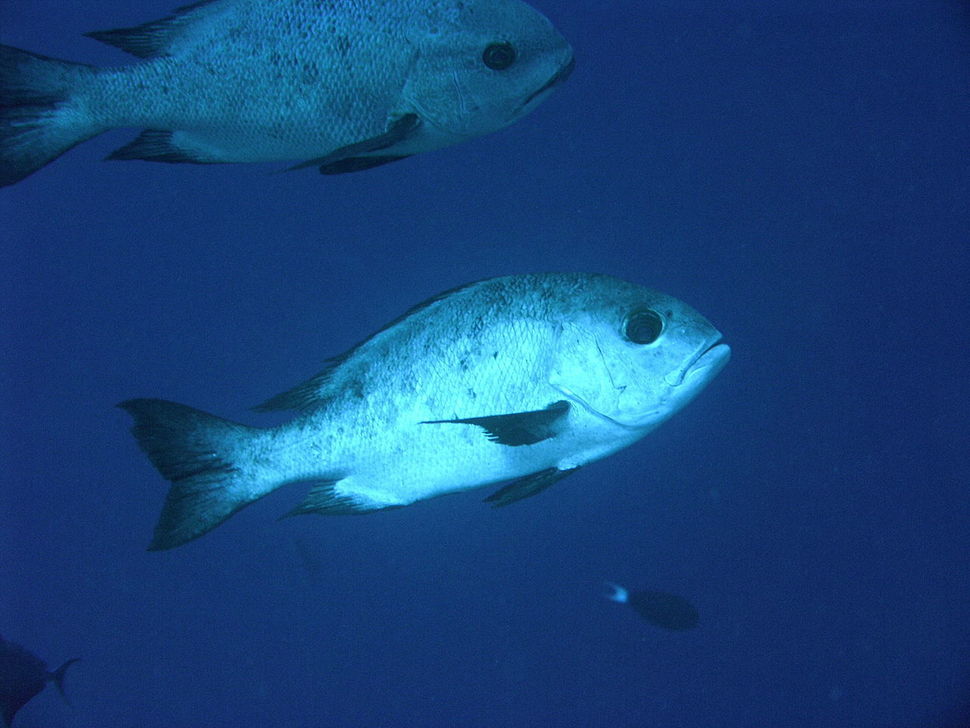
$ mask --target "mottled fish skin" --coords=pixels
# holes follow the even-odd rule
[[[345,354],[318,375],[260,406],[264,410],[294,409],[299,414],[289,423],[265,430],[233,424],[180,405],[159,400],[131,400],[121,405],[135,417],[134,433],[156,466],[173,484],[152,548],[169,548],[202,534],[243,506],[289,482],[309,483],[309,495],[292,513],[352,513],[401,506],[439,495],[512,480],[491,499],[498,506],[541,492],[565,474],[632,444],[684,406],[722,369],[731,352],[716,329],[694,310],[672,297],[607,276],[587,274],[538,274],[489,279],[447,292],[415,308]]]
[[[142,127],[147,131],[108,158],[201,163],[287,161],[317,162],[324,172],[352,171],[449,145],[505,127],[533,109],[572,68],[572,49],[546,18],[520,0],[355,0],[212,0],[183,8],[171,17],[134,28],[90,33],[93,37],[146,59],[122,68],[102,69],[40,57],[4,45],[0,51],[0,157],[0,185],[12,184],[81,141],[114,127]]]

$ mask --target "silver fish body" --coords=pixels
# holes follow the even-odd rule
[[[299,166],[317,165],[326,173],[354,171],[448,145],[502,128],[532,110],[572,68],[572,49],[543,15],[519,0],[358,0],[351,2],[304,0],[212,0],[186,7],[170,17],[143,26],[88,34],[146,60],[117,69],[101,69],[44,58],[5,46],[0,49],[0,184],[13,184],[82,140],[116,127],[141,127],[146,130],[135,140],[108,158],[200,163],[304,160]]]
[[[293,513],[355,513],[401,506],[444,494],[512,480],[486,500],[500,506],[536,494],[569,473],[635,442],[683,407],[721,370],[731,354],[718,331],[693,309],[672,297],[607,276],[584,274],[539,274],[499,278],[474,283],[436,297],[419,306],[340,357],[316,377],[262,404],[261,410],[295,410],[298,414],[288,423],[267,430],[234,424],[181,405],[160,400],[130,400],[121,404],[134,418],[133,432],[152,461],[172,486],[151,548],[173,547],[205,533],[242,507],[287,483],[307,483],[310,491]]]

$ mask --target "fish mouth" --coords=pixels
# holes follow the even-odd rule
[[[716,375],[727,363],[730,358],[731,352],[730,346],[723,342],[720,334],[710,345],[695,355],[681,370],[668,374],[665,378],[666,383],[675,387],[681,386],[688,378],[694,378],[702,374],[708,379]]]
[[[575,58],[571,55],[569,59],[545,84],[528,96],[520,106],[522,108],[528,106],[530,102],[551,89],[555,86],[563,82],[570,76],[574,69],[575,65]]]

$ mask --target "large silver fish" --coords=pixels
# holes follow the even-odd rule
[[[442,294],[418,306],[348,352],[336,358],[320,374],[259,406],[263,410],[295,410],[300,413],[290,422],[267,430],[235,424],[185,406],[157,399],[133,399],[119,405],[134,417],[133,433],[155,466],[172,485],[150,548],[168,549],[200,536],[248,504],[288,483],[308,483],[308,495],[290,514],[344,514],[404,506],[423,499],[505,481],[513,481],[485,499],[498,507],[535,494],[578,468],[636,442],[692,400],[727,363],[731,351],[708,320],[677,299],[608,276],[576,273],[511,276],[478,282]]]
[[[143,127],[142,135],[107,158],[202,163],[303,160],[299,167],[315,165],[325,174],[359,170],[451,144],[502,128],[532,110],[573,68],[572,49],[545,17],[520,0],[210,0],[183,7],[170,17],[133,28],[87,34],[147,60],[128,67],[104,69],[43,57],[0,45],[0,186],[16,183],[85,139],[117,127]]]

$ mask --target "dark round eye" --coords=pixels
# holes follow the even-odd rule
[[[507,69],[513,64],[516,59],[516,52],[513,46],[506,42],[489,44],[483,52],[482,59],[484,63],[488,68],[499,71]]]
[[[643,345],[650,344],[657,340],[663,331],[663,320],[659,314],[649,309],[639,309],[630,314],[626,320],[624,332],[627,339],[634,343]]]

